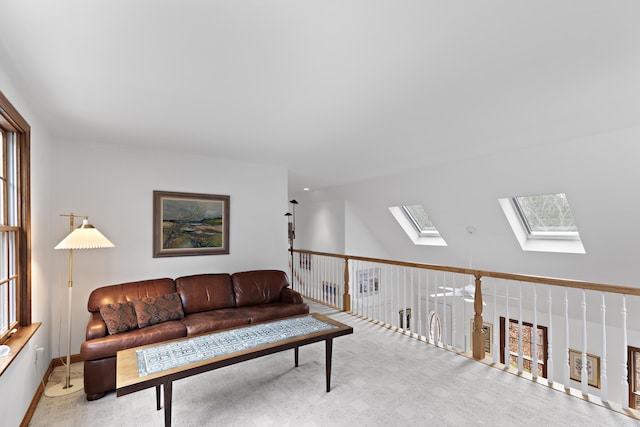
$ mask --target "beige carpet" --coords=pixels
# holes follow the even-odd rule
[[[623,414],[602,407],[408,337],[346,314],[311,303],[312,309],[354,327],[354,334],[334,340],[332,387],[330,394],[325,391],[324,343],[319,343],[300,348],[300,367],[293,367],[293,350],[206,373],[174,383],[173,426],[450,426],[484,425],[493,426],[637,426],[639,422]],[[30,426],[163,426],[163,411],[155,411],[155,391],[150,389],[118,398],[112,393],[97,401],[87,402],[82,392],[59,398],[41,397]],[[82,376],[82,365],[73,365],[74,375]],[[58,369],[49,381],[56,381],[65,374]]]

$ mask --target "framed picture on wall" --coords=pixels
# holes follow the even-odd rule
[[[377,293],[379,289],[380,268],[371,268],[369,269],[358,270],[356,275],[357,279],[358,289],[358,293],[363,294],[368,294]]]
[[[300,253],[299,256],[299,260],[300,268],[303,269],[307,270],[311,270],[311,254],[309,253]]]
[[[593,387],[600,388],[600,358],[591,354],[587,354],[587,367],[588,385]],[[581,381],[582,375],[582,353],[573,349],[569,349],[570,379],[576,381]]]
[[[229,254],[229,196],[158,191],[153,191],[153,257],[163,257]]]
[[[484,338],[484,342],[485,356],[491,356],[493,347],[493,326],[491,323],[483,322],[481,330],[483,334]],[[471,340],[471,346],[473,349],[473,330],[474,322],[472,318],[470,322]]]

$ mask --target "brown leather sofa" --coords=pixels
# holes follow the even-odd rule
[[[299,293],[290,289],[286,273],[278,270],[256,270],[229,274],[201,274],[181,277],[176,279],[165,278],[125,283],[97,288],[90,294],[88,302],[89,320],[86,330],[86,339],[81,346],[80,354],[84,362],[84,388],[87,400],[98,400],[107,392],[115,389],[117,351],[134,347],[267,320],[308,313],[309,308]],[[170,302],[159,310],[168,320],[156,317],[157,302],[165,296],[173,297],[175,302],[173,308]]]

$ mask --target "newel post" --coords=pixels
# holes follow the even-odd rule
[[[482,315],[483,307],[481,281],[481,275],[475,275],[475,283],[474,306],[475,313],[474,318],[472,336],[472,352],[474,360],[482,360],[485,356],[485,336],[482,330],[483,324],[483,319]]]
[[[344,283],[343,306],[343,311],[349,312],[351,309],[350,287],[349,282],[349,258],[345,256],[344,279]]]

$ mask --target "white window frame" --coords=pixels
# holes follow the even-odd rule
[[[442,246],[448,246],[438,231],[431,232],[431,231],[426,232],[420,231],[412,219],[407,215],[403,206],[388,207],[390,212],[403,230],[415,245]]]
[[[527,251],[567,253],[582,254],[586,253],[578,232],[539,232],[531,233],[525,223],[512,197],[498,199],[498,201],[513,232],[522,250]]]

